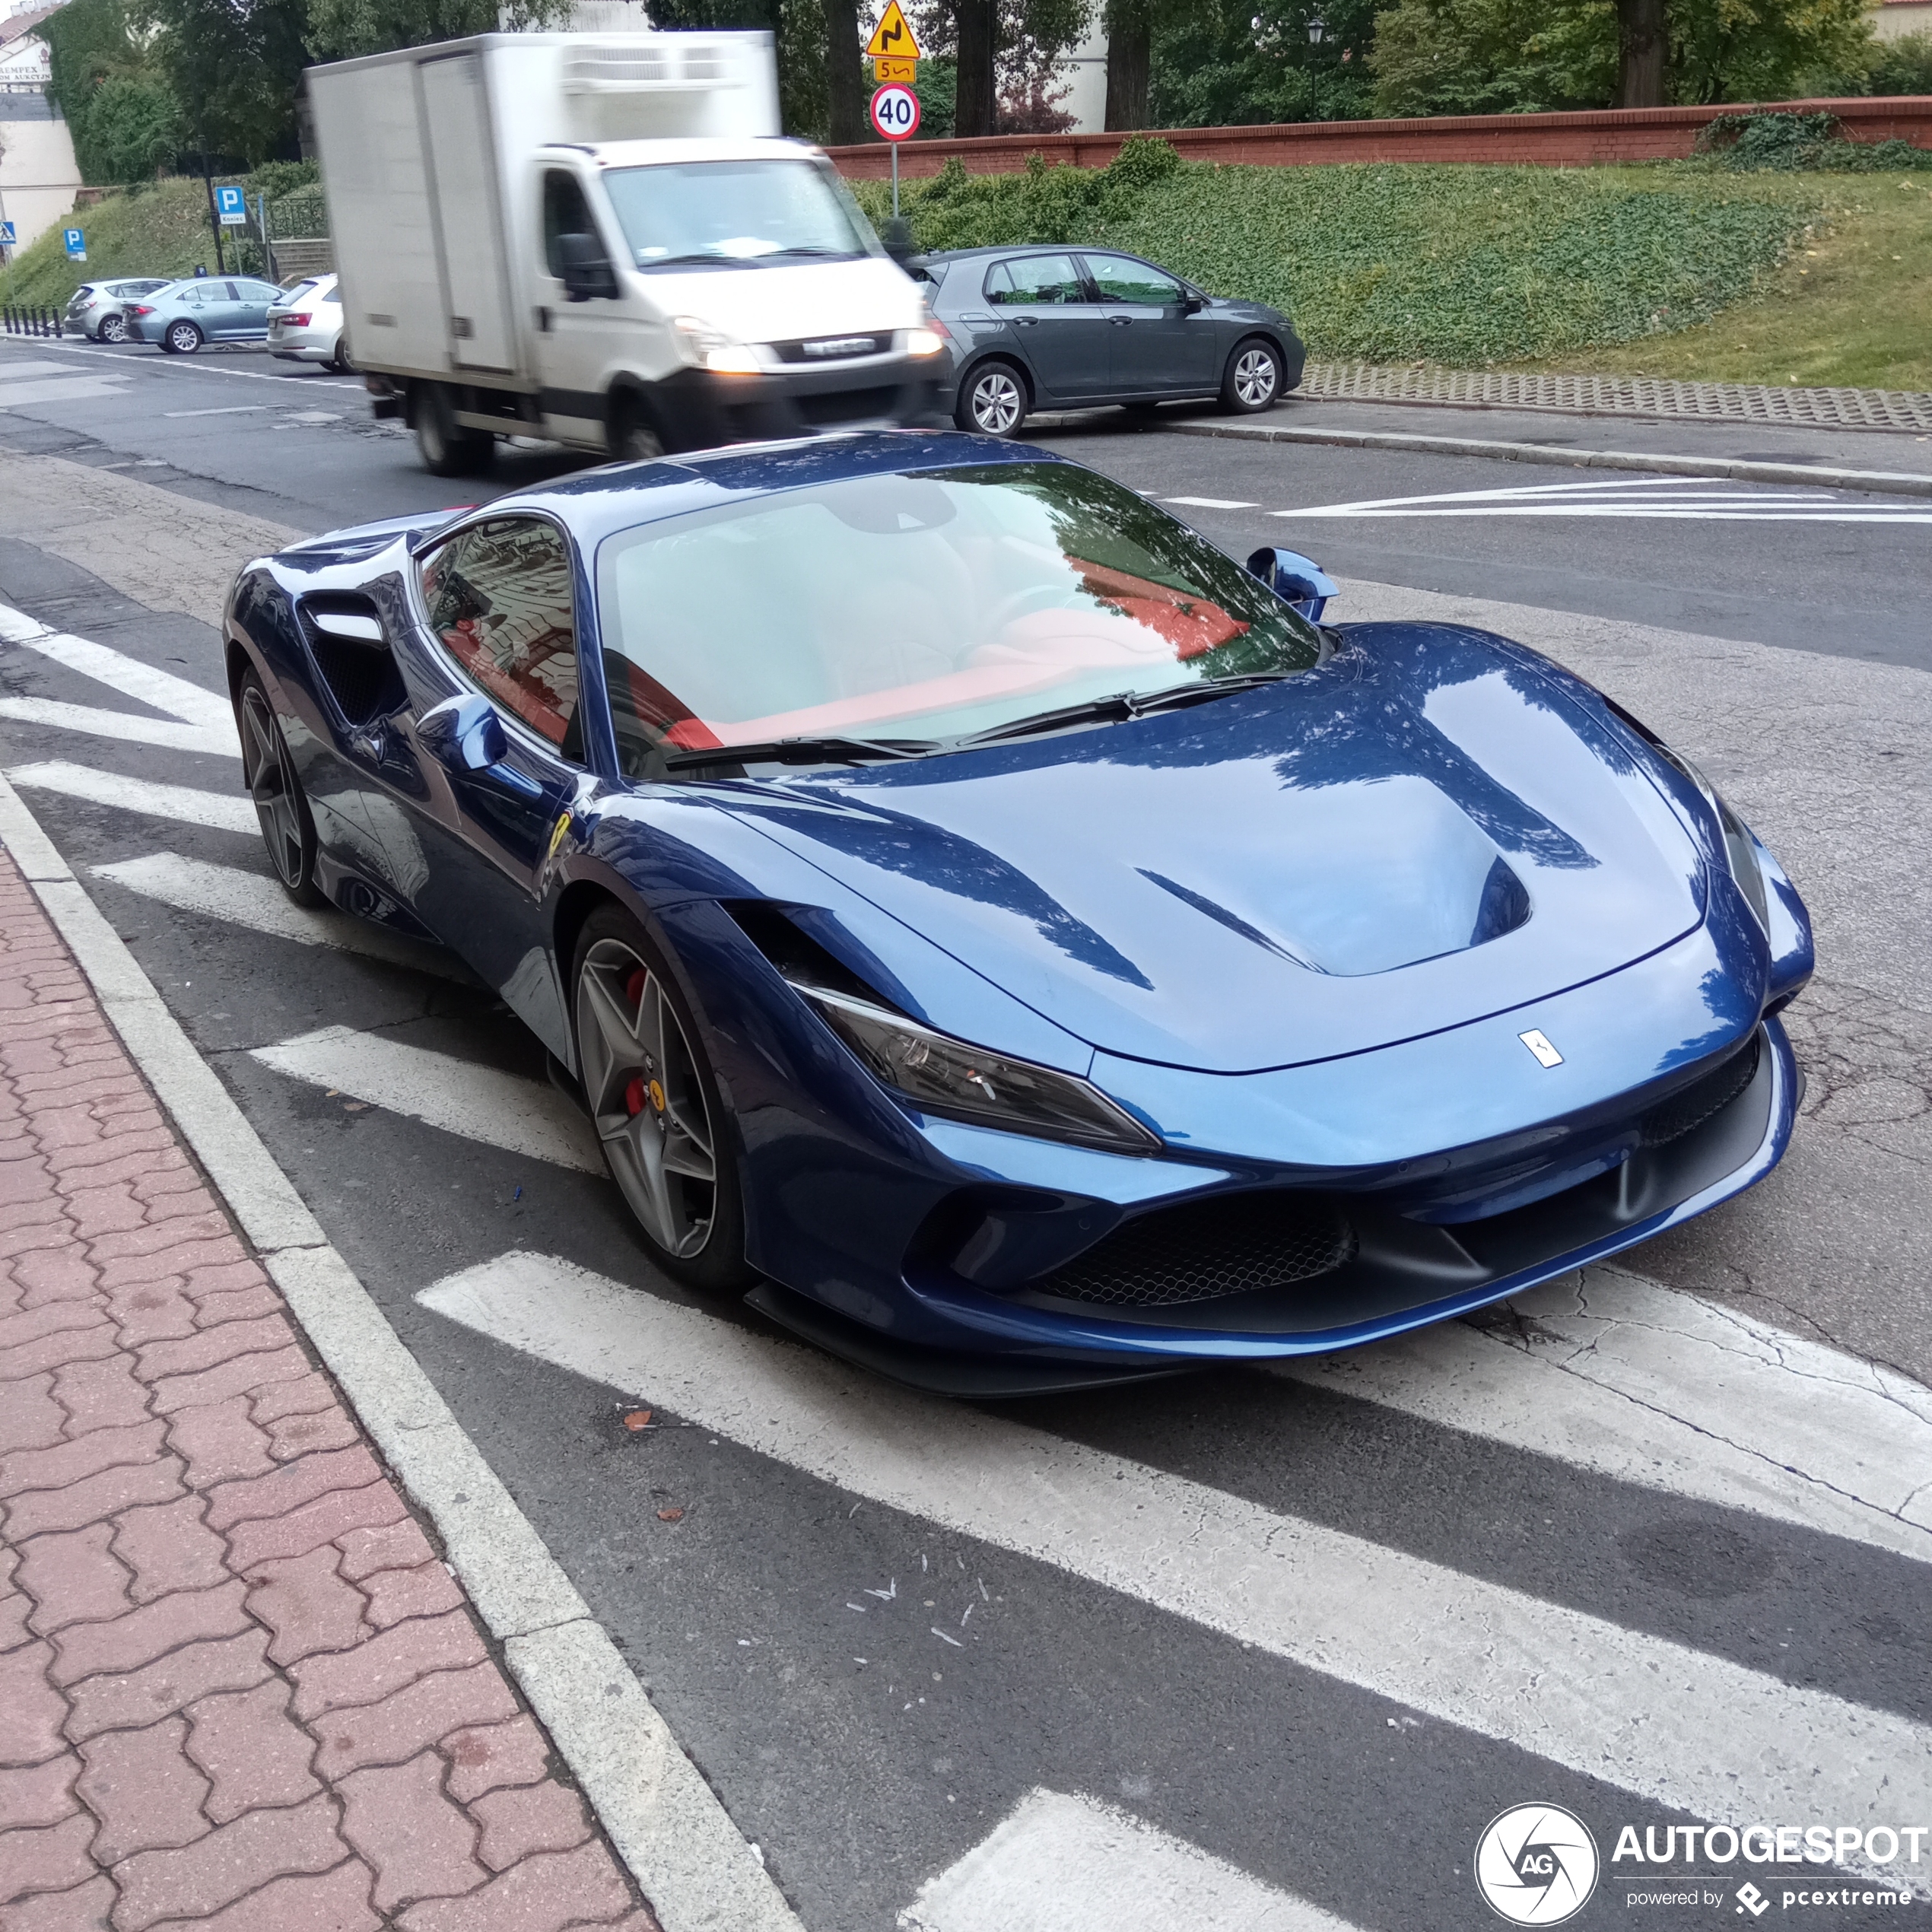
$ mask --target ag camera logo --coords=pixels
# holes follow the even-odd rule
[[[1593,1836],[1581,1820],[1565,1809],[1547,1804],[1524,1804],[1505,1810],[1491,1822],[1478,1841],[1474,1867],[1476,1883],[1486,1903],[1501,1918],[1516,1925],[1558,1926],[1580,1911],[1594,1893],[1600,1870],[1599,1854]]]

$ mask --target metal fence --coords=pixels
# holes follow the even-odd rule
[[[64,334],[64,311],[56,307],[43,305],[6,305],[0,309],[0,323],[7,335],[60,337]]]

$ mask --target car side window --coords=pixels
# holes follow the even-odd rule
[[[988,276],[984,292],[990,304],[996,307],[1062,305],[1085,303],[1088,298],[1084,284],[1070,255],[1048,255],[1025,257],[999,263]]]
[[[576,756],[578,685],[571,567],[565,541],[554,526],[537,519],[503,517],[471,527],[431,553],[421,566],[420,584],[431,626],[444,648],[483,691],[569,756]]]
[[[263,283],[251,281],[241,284],[245,298],[251,301],[272,301],[278,299],[282,291],[277,287]]]
[[[551,170],[545,173],[543,186],[544,242],[546,265],[551,275],[561,280],[564,272],[561,243],[564,235],[575,234],[596,236],[598,233],[580,183],[575,175],[564,170]]]
[[[1137,260],[1120,256],[1089,254],[1084,258],[1101,300],[1163,307],[1179,304],[1185,291],[1176,278]]]

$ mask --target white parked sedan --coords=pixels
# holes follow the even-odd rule
[[[332,273],[300,281],[281,294],[268,312],[268,345],[272,353],[284,358],[318,363],[340,373],[351,370],[337,275]]]

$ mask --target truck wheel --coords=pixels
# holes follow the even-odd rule
[[[424,466],[432,475],[445,477],[473,475],[488,469],[494,458],[495,440],[489,433],[459,426],[454,420],[454,402],[446,385],[426,383],[419,388],[416,398],[415,431]]]
[[[606,439],[613,460],[623,461],[650,460],[666,453],[663,441],[647,417],[641,404],[634,400],[619,400],[615,405]]]

